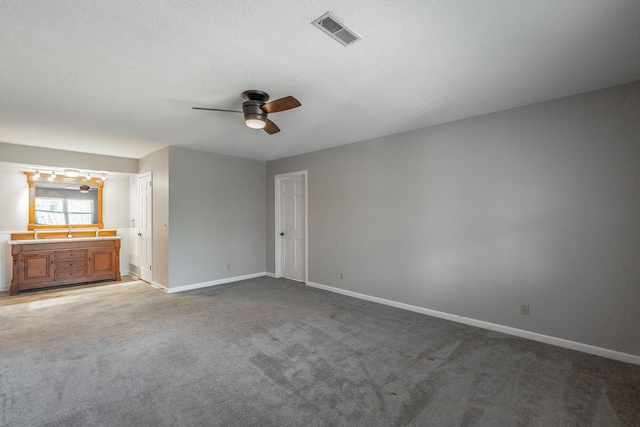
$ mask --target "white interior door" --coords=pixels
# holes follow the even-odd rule
[[[306,281],[306,192],[305,173],[300,174],[277,177],[279,204],[279,224],[275,227],[278,235],[280,256],[279,257],[279,271],[281,276],[295,280]]]
[[[138,182],[140,207],[139,212],[140,217],[139,224],[139,230],[138,235],[140,240],[139,244],[140,252],[140,278],[145,281],[152,282],[152,180],[151,171],[139,176],[139,184]]]

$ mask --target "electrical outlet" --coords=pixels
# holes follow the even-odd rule
[[[229,262],[227,265],[227,270],[230,270],[231,269],[231,265]]]
[[[344,273],[342,272],[340,272],[340,279],[344,279]]]
[[[520,304],[520,313],[523,315],[529,315],[529,304]]]

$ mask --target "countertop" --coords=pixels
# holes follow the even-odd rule
[[[109,240],[122,239],[122,236],[100,236],[96,237],[95,237],[63,238],[58,238],[48,239],[44,238],[42,239],[20,240],[11,240],[7,242],[11,245],[20,244],[29,244],[52,243],[72,242],[81,241],[88,241],[105,240]]]

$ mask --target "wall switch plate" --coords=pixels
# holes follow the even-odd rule
[[[344,273],[342,272],[340,272],[340,279],[344,279]]]
[[[529,304],[520,304],[520,314],[525,315],[529,315]]]
[[[231,269],[231,265],[229,262],[227,265],[227,270],[230,270]]]

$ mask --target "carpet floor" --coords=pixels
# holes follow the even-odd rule
[[[168,295],[136,282],[102,287],[98,294],[82,293],[0,306],[0,426],[404,426],[640,426],[640,367],[314,289],[293,281],[263,277],[232,284]]]

